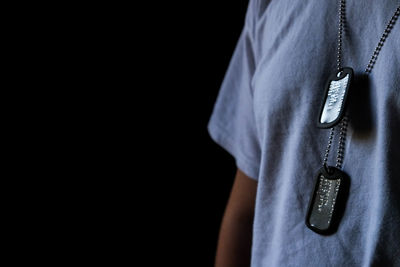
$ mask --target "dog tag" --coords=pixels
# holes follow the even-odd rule
[[[346,101],[348,94],[353,75],[353,71],[352,68],[345,67],[330,77],[326,86],[324,97],[320,110],[318,120],[317,126],[320,128],[329,128],[333,127],[338,124],[344,115],[346,106]]]
[[[338,224],[343,214],[348,195],[350,181],[346,174],[339,169],[334,167],[322,167],[318,172],[313,192],[310,199],[306,219],[306,225],[315,232],[321,234],[332,234],[337,230]]]

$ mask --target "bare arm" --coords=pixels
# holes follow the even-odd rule
[[[254,213],[254,208],[257,185],[257,181],[250,178],[238,169],[236,174],[235,179],[225,211],[220,230],[216,256],[215,267],[239,267],[250,266],[250,258],[252,234],[252,228]]]

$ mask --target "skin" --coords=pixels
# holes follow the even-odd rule
[[[215,267],[239,267],[250,266],[250,262],[252,235],[252,228],[254,215],[255,199],[257,187],[257,181],[246,176],[241,170],[237,169],[236,175],[226,208],[224,214],[219,234],[215,264]]]

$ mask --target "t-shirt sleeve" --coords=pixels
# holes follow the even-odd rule
[[[253,92],[251,84],[252,77],[255,70],[254,35],[255,12],[254,1],[250,0],[246,14],[245,24],[243,28],[226,72],[207,127],[209,134],[214,141],[232,155],[235,158],[236,166],[252,179],[258,180],[261,152],[259,139],[255,122],[255,117],[253,107]]]

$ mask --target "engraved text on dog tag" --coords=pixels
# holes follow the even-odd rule
[[[352,68],[344,67],[330,78],[326,86],[324,98],[319,114],[317,126],[320,128],[329,128],[333,127],[340,122],[345,113],[346,101],[351,82],[352,80],[353,72]]]
[[[318,172],[313,192],[310,199],[306,219],[306,225],[312,230],[320,234],[330,234],[336,231],[339,222],[344,210],[350,183],[349,179],[345,173],[334,167],[329,167],[328,171],[324,166]]]

